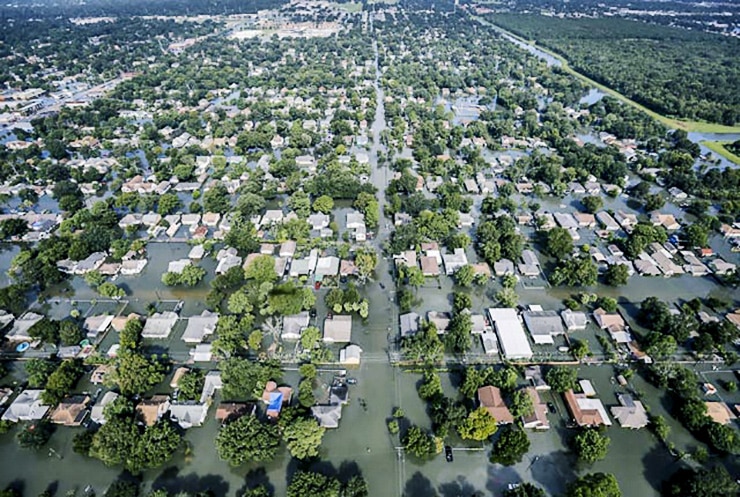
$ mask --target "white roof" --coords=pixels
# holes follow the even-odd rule
[[[584,394],[588,397],[592,397],[596,395],[596,392],[593,386],[589,380],[585,379],[581,380],[579,380],[579,384]]]
[[[500,345],[506,359],[528,359],[532,357],[533,353],[525,332],[514,309],[504,308],[489,308],[487,311],[491,320],[494,324]]]
[[[576,401],[581,410],[595,410],[599,412],[600,416],[604,422],[605,426],[611,426],[612,423],[601,400],[594,398],[586,398],[578,397]]]
[[[3,414],[1,419],[13,422],[34,420],[41,419],[49,409],[49,405],[42,405],[41,396],[44,390],[24,390],[18,396]]]
[[[142,333],[142,337],[147,338],[165,338],[169,335],[179,316],[175,313],[170,311],[166,311],[161,313],[155,313],[146,320]]]
[[[187,326],[181,338],[185,343],[198,343],[202,342],[205,336],[212,334],[215,330],[219,318],[218,314],[212,314],[205,310],[201,316],[194,316],[187,319]]]
[[[498,353],[498,341],[495,333],[491,332],[481,333],[481,339],[484,350],[486,354],[492,355]]]

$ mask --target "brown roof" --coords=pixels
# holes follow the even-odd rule
[[[257,407],[252,403],[231,403],[221,403],[218,407],[216,413],[216,419],[220,421],[231,421],[246,414],[253,415]]]
[[[707,409],[707,415],[715,422],[722,424],[728,424],[737,417],[731,412],[729,407],[723,402],[710,402],[705,402]]]
[[[110,368],[108,365],[98,365],[91,375],[91,380],[90,380],[92,384],[102,384],[105,376],[108,372]]]
[[[478,399],[481,406],[486,408],[493,418],[500,424],[504,424],[513,423],[514,419],[513,416],[504,402],[499,388],[492,386],[485,386],[478,389]]]
[[[603,308],[599,308],[594,311],[594,315],[601,328],[604,329],[611,328],[624,330],[626,324],[624,320],[619,313],[607,313]]]
[[[440,271],[439,269],[439,265],[435,257],[422,256],[420,259],[421,268],[424,275],[439,275]]]
[[[155,424],[161,416],[166,412],[169,407],[169,397],[166,395],[157,395],[149,399],[143,400],[136,406],[136,410],[146,425],[151,426]]]
[[[138,319],[141,317],[135,313],[131,313],[126,316],[118,316],[112,319],[111,324],[115,331],[120,332],[123,330],[128,320],[133,319]]]
[[[482,263],[473,264],[471,265],[473,270],[474,274],[479,275],[477,274],[482,274],[488,277],[490,277],[492,274],[490,267],[486,262],[480,262]]]
[[[532,400],[534,410],[532,415],[523,417],[525,425],[531,425],[536,428],[543,429],[548,429],[550,425],[547,416],[548,410],[547,405],[542,402],[538,392],[534,387],[527,387],[526,391]]]
[[[345,276],[354,275],[358,273],[358,270],[356,266],[353,261],[345,260],[341,260],[340,265],[340,275]]]
[[[571,414],[579,426],[591,426],[600,425],[604,423],[600,414],[597,410],[593,409],[582,410],[577,401],[578,398],[585,398],[585,395],[581,394],[575,394],[571,388],[564,395],[566,403]]]
[[[53,423],[68,426],[79,426],[84,418],[86,406],[90,399],[89,396],[84,396],[80,395],[67,398],[62,401],[51,414],[51,419]]]

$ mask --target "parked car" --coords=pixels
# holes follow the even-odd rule
[[[548,408],[551,413],[556,413],[556,409],[554,404],[552,402],[548,402],[547,405]]]
[[[358,384],[357,383],[357,379],[353,377],[348,377],[346,380],[347,384],[352,385]]]
[[[445,457],[447,462],[451,462],[454,460],[452,447],[448,445],[446,446],[445,447]]]

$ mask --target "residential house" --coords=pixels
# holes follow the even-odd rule
[[[605,425],[610,426],[611,422],[602,403],[599,399],[589,398],[582,394],[575,394],[571,388],[563,394],[565,401],[575,423],[579,426],[594,426]]]
[[[199,343],[195,347],[188,352],[191,357],[193,362],[211,362],[213,359],[213,347],[211,343]]]
[[[171,404],[169,410],[170,418],[182,428],[185,429],[201,426],[206,419],[209,405],[207,404],[192,402],[176,404]]]
[[[348,395],[349,391],[347,385],[342,382],[335,382],[329,389],[329,398],[327,404],[312,406],[312,413],[322,427],[327,428],[338,428],[341,417],[342,408],[348,401]]]
[[[671,231],[679,230],[681,226],[672,214],[665,214],[657,212],[653,212],[650,216],[650,222],[655,226],[663,226],[666,230]]]
[[[550,429],[550,424],[547,416],[548,412],[548,407],[541,399],[537,389],[533,387],[527,387],[525,390],[532,401],[533,409],[532,414],[522,418],[524,428],[527,428],[544,431]]]
[[[505,259],[501,259],[498,261],[494,262],[494,272],[496,276],[503,276],[509,274],[514,274],[515,272],[514,264],[511,260]]]
[[[358,345],[350,344],[340,350],[339,356],[339,360],[340,364],[349,365],[354,365],[359,366],[361,359],[362,349]]]
[[[312,231],[320,231],[328,227],[330,223],[330,218],[327,214],[321,213],[315,213],[310,215],[307,219]]]
[[[574,311],[567,309],[561,312],[561,316],[565,324],[568,331],[582,330],[586,328],[588,324],[588,318],[586,313],[578,311]]]
[[[522,359],[531,359],[533,355],[531,347],[515,310],[507,308],[489,308],[487,311],[490,320],[493,324],[505,359],[511,360]]]
[[[263,392],[262,397],[263,402],[267,405],[266,413],[269,418],[274,419],[278,418],[283,407],[290,404],[292,393],[292,388],[288,386],[278,386],[276,382],[272,381],[268,381]]]
[[[105,332],[112,323],[114,316],[112,315],[99,315],[86,318],[83,324],[83,329],[86,333],[87,338],[93,340],[98,337],[98,335]]]
[[[468,264],[468,260],[464,248],[456,248],[452,254],[446,254],[442,255],[444,263],[445,271],[448,276],[453,274],[460,268]]]
[[[167,338],[178,319],[178,315],[174,312],[170,311],[165,311],[161,313],[155,313],[146,320],[141,336],[144,338],[153,338],[162,339]]]
[[[268,227],[282,222],[284,218],[282,210],[267,210],[263,215],[259,223],[259,227]]]
[[[283,316],[283,326],[281,334],[281,339],[294,341],[300,339],[301,333],[304,329],[308,327],[310,319],[308,311],[305,311],[295,315]]]
[[[187,257],[191,260],[201,260],[205,255],[205,250],[204,246],[199,244],[200,245],[194,245],[190,251]]]
[[[628,213],[620,210],[615,213],[614,218],[626,232],[631,232],[634,227],[638,224],[638,220],[636,215],[632,213]]]
[[[486,355],[496,355],[499,351],[497,335],[493,332],[485,332],[480,334],[482,346]]]
[[[458,216],[458,228],[469,228],[473,226],[475,221],[474,217],[471,214],[467,213],[460,212]]]
[[[726,403],[713,401],[706,401],[705,403],[707,410],[707,416],[717,423],[725,425],[731,424],[736,418],[736,417]]]
[[[534,388],[539,391],[549,391],[551,387],[545,382],[542,372],[542,369],[540,365],[534,365],[525,367],[524,375],[525,379],[529,381]]]
[[[522,312],[522,316],[535,344],[539,345],[548,344],[553,345],[554,341],[553,337],[566,333],[561,318],[556,311],[530,311]]]
[[[294,240],[287,240],[281,244],[279,251],[279,257],[291,258],[295,255],[297,244]]]
[[[592,229],[596,227],[596,219],[594,215],[589,213],[584,213],[576,212],[572,214],[574,218],[577,221],[579,228],[583,228]]]
[[[32,390],[28,389],[21,392],[5,411],[0,418],[3,421],[15,422],[24,421],[32,421],[42,419],[49,410],[50,406],[43,404],[41,397],[44,390]]]
[[[477,395],[480,406],[486,408],[490,415],[496,420],[498,424],[510,424],[514,422],[514,418],[504,402],[499,388],[490,385],[478,388]]]
[[[218,313],[212,313],[206,310],[199,316],[193,316],[187,319],[187,326],[181,338],[186,343],[196,344],[202,342],[206,336],[210,335],[215,331],[219,317]]]
[[[402,266],[411,267],[417,267],[417,258],[415,250],[408,250],[394,256],[394,262],[397,268]]]
[[[330,318],[327,318],[324,322],[324,333],[323,339],[325,342],[338,343],[346,343],[351,341],[352,323],[352,315],[334,315]]]
[[[16,319],[10,331],[6,334],[6,338],[10,341],[33,341],[32,337],[28,333],[30,328],[38,322],[42,320],[45,316],[32,312],[26,312],[25,314]]]
[[[628,328],[623,318],[617,313],[607,313],[603,308],[599,308],[594,311],[593,315],[596,322],[600,328],[609,332],[613,340],[619,343],[628,343],[632,341],[632,338]]]
[[[168,273],[182,274],[185,268],[193,264],[190,259],[180,259],[178,260],[170,261],[168,264]]]
[[[339,272],[339,266],[340,262],[339,258],[332,256],[327,257],[322,257],[318,258],[315,268],[315,275],[317,281],[321,281],[324,277],[328,276],[330,277],[337,276]]]
[[[252,416],[256,415],[256,404],[252,403],[238,403],[232,402],[224,403],[222,402],[217,408],[215,416],[217,420],[223,423],[233,421],[245,415]]]
[[[417,313],[411,312],[399,316],[401,337],[406,337],[415,335],[419,331],[420,327],[420,317]]]
[[[642,403],[638,400],[633,399],[632,395],[626,394],[618,394],[617,396],[620,406],[610,408],[611,414],[620,424],[622,428],[638,429],[647,426],[649,421],[647,413]]]
[[[607,211],[601,211],[596,214],[596,219],[603,227],[607,231],[618,231],[620,228],[619,224],[616,221]]]
[[[729,274],[735,272],[736,268],[735,264],[724,261],[723,259],[719,258],[712,260],[709,264],[716,274],[720,275],[724,275]]]
[[[103,395],[91,409],[90,417],[92,421],[100,425],[104,424],[106,420],[104,415],[105,407],[114,402],[118,398],[119,394],[112,391],[108,391]]]
[[[86,408],[89,401],[90,397],[86,395],[76,395],[63,399],[54,410],[50,416],[51,421],[56,424],[60,424],[66,426],[80,426],[87,413]]]
[[[448,328],[451,318],[451,314],[447,312],[428,311],[427,316],[427,321],[434,324],[438,334],[445,334]]]
[[[423,275],[427,277],[434,277],[439,276],[440,272],[439,265],[436,258],[428,256],[420,256],[420,264]]]
[[[170,406],[169,396],[165,395],[156,395],[148,399],[142,400],[136,407],[136,412],[141,421],[147,426],[152,426],[169,410]]]
[[[443,261],[439,247],[437,242],[426,242],[421,244],[421,249],[424,254],[428,257],[434,257],[436,260],[438,265],[441,265]]]

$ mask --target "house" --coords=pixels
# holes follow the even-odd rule
[[[717,423],[725,425],[731,424],[736,417],[725,402],[706,401],[705,404],[707,408],[707,416]]]
[[[480,190],[478,185],[474,179],[470,178],[463,180],[463,182],[464,186],[467,192],[471,194],[480,194]]]
[[[675,186],[668,189],[668,192],[673,198],[674,199],[679,201],[688,199],[688,195],[685,192]]]
[[[436,258],[428,256],[420,256],[420,264],[423,275],[427,277],[434,277],[439,276],[440,272],[439,265]]]
[[[492,328],[489,324],[487,320],[484,315],[478,314],[471,314],[470,316],[472,325],[471,332],[473,334],[480,334],[488,332],[492,332]]]
[[[535,253],[530,249],[526,249],[522,251],[521,258],[524,264],[533,266],[541,267],[540,263]]]
[[[7,408],[0,419],[3,421],[15,422],[24,421],[32,421],[42,419],[51,407],[43,404],[41,398],[43,390],[23,390]]]
[[[108,365],[102,364],[96,367],[91,374],[90,382],[95,385],[103,384],[105,376],[108,372],[110,368]]]
[[[437,242],[426,242],[421,244],[421,249],[424,254],[429,257],[434,257],[436,260],[438,265],[442,265],[442,257],[440,252],[439,247]]]
[[[192,362],[208,362],[212,361],[213,357],[213,345],[209,343],[205,344],[201,343],[196,345],[194,349],[191,349],[189,353],[192,358]]]
[[[567,406],[576,424],[580,426],[597,426],[602,425],[610,426],[611,422],[602,403],[599,399],[588,398],[583,394],[575,394],[571,388],[563,394]]]
[[[155,313],[146,320],[141,336],[144,338],[153,338],[162,339],[167,338],[178,319],[178,315],[174,312],[170,311],[166,311],[161,313]]]
[[[578,229],[579,225],[577,221],[572,214],[568,213],[563,213],[557,212],[553,214],[556,221],[559,226],[572,232]]]
[[[444,254],[443,257],[445,271],[448,276],[452,275],[460,268],[464,266],[468,265],[468,260],[464,248],[456,248],[452,254]]]
[[[230,402],[224,403],[222,402],[218,407],[216,411],[215,418],[223,423],[233,421],[245,415],[254,416],[256,413],[256,404],[252,403],[240,403]]]
[[[444,334],[448,329],[451,318],[451,314],[447,312],[428,311],[427,316],[427,321],[434,324],[438,334]]]
[[[224,274],[234,267],[239,267],[242,263],[242,257],[235,254],[228,254],[223,257],[218,258],[218,263],[214,273],[219,274]]]
[[[504,308],[489,308],[487,311],[490,320],[494,325],[498,337],[498,341],[502,348],[504,358],[509,360],[524,359],[532,359],[533,353],[523,328],[514,309]]]
[[[192,265],[192,261],[189,259],[180,259],[178,260],[170,261],[168,264],[168,273],[181,274],[186,267]]]
[[[482,346],[486,355],[493,355],[498,354],[499,350],[498,344],[498,340],[496,334],[492,332],[485,332],[480,334]]]
[[[615,219],[625,231],[629,232],[638,224],[638,220],[636,215],[632,213],[627,213],[621,210],[620,210],[615,213]]]
[[[524,375],[525,379],[529,381],[536,390],[541,391],[549,391],[550,387],[545,381],[542,372],[541,365],[533,365],[525,367]]]
[[[553,336],[563,335],[565,332],[561,318],[556,311],[524,311],[522,316],[535,344],[539,345],[546,344],[554,344]]]
[[[663,226],[666,230],[671,231],[680,230],[681,226],[672,214],[664,214],[657,212],[653,212],[650,216],[651,223],[655,226]]]
[[[473,226],[475,221],[474,217],[470,213],[466,213],[460,212],[458,216],[458,228],[469,228]]]
[[[603,227],[607,231],[618,231],[620,228],[619,224],[616,221],[607,211],[601,211],[596,214],[596,219]]]
[[[75,395],[67,398],[61,401],[57,407],[53,411],[50,417],[51,421],[56,424],[60,424],[66,426],[80,426],[87,413],[86,408],[89,401],[90,397],[86,395]]]
[[[592,229],[596,227],[596,219],[594,215],[589,213],[584,213],[576,212],[572,214],[574,218],[578,224],[579,228],[583,228]]]
[[[399,315],[400,325],[400,329],[401,337],[413,336],[417,333],[420,327],[420,317],[417,313],[411,312],[410,313]]]
[[[613,339],[618,343],[628,343],[632,341],[631,335],[623,318],[617,313],[607,313],[603,308],[598,308],[593,313],[595,321],[601,329],[608,331]]]
[[[323,338],[324,342],[341,343],[346,343],[351,341],[352,323],[352,315],[334,315],[330,318],[327,318],[324,322],[324,334]]]
[[[617,396],[620,406],[610,408],[611,414],[620,424],[622,428],[639,429],[648,425],[648,415],[642,403],[638,400],[634,400],[632,396],[628,394],[618,394]]]
[[[571,331],[582,330],[586,328],[588,324],[588,319],[587,315],[583,312],[567,309],[561,312],[561,317],[566,326],[567,331]]]
[[[417,266],[417,261],[416,252],[413,250],[408,250],[394,256],[394,262],[397,268],[403,266],[409,267],[413,267]],[[436,263],[436,259],[434,262]],[[438,265],[437,270],[438,272]]]
[[[106,406],[112,403],[118,398],[119,394],[112,391],[107,391],[98,401],[91,409],[90,417],[92,421],[100,425],[105,424],[105,419],[104,412]]]
[[[548,411],[547,405],[542,401],[536,388],[532,387],[527,387],[525,390],[532,401],[533,411],[531,415],[525,416],[522,417],[523,427],[538,430],[548,430],[550,427],[549,421],[547,417]]]
[[[263,392],[262,397],[263,402],[267,405],[266,413],[269,418],[273,419],[277,419],[284,405],[289,405],[292,397],[292,388],[288,386],[284,386],[278,387],[277,383],[273,381],[268,381]]]
[[[513,275],[515,271],[514,268],[514,264],[511,260],[505,259],[501,259],[494,263],[494,272],[496,276],[503,276],[509,274]]]
[[[362,349],[358,345],[350,344],[340,350],[339,356],[339,360],[340,364],[349,365],[355,365],[359,366],[361,359]]]
[[[504,402],[499,388],[492,386],[483,386],[477,390],[477,395],[480,406],[486,408],[490,415],[496,420],[498,424],[510,424],[514,422],[514,418]]]
[[[309,324],[310,317],[308,312],[305,311],[298,314],[286,316],[283,317],[283,326],[281,334],[281,340],[300,340],[301,333]]]
[[[31,327],[44,318],[44,316],[33,312],[28,312],[15,320],[11,329],[7,334],[6,337],[9,341],[32,341],[32,337],[28,333]]]
[[[340,261],[338,257],[332,256],[327,257],[322,257],[318,258],[317,263],[315,267],[315,275],[318,282],[324,277],[329,276],[337,276],[339,272],[339,267]]]
[[[193,316],[187,319],[187,326],[181,338],[186,343],[196,344],[202,342],[206,336],[210,335],[215,331],[219,316],[218,314],[207,311],[203,311],[200,316]]]
[[[193,246],[188,255],[188,258],[192,260],[201,260],[205,255],[205,250],[204,246],[199,244],[200,245],[197,245]]]
[[[269,227],[275,224],[281,223],[283,220],[283,214],[282,210],[267,210],[264,214],[259,222],[259,227]]]
[[[722,259],[719,258],[712,260],[709,264],[716,274],[720,275],[724,275],[729,274],[735,272],[736,268],[736,264],[726,262]]]
[[[310,215],[307,219],[312,231],[320,231],[329,226],[330,222],[330,218],[327,214],[319,213],[315,213]]]
[[[193,402],[189,402],[187,403],[170,405],[169,412],[170,418],[182,428],[185,429],[201,426],[207,417],[208,408],[208,404],[197,403]]]
[[[279,251],[279,257],[292,258],[295,254],[297,245],[296,241],[291,240],[287,240],[281,244]]]
[[[339,428],[339,421],[341,418],[342,408],[342,404],[330,404],[328,405],[316,405],[311,407],[312,414],[316,419],[321,427],[328,428]]]
[[[156,395],[148,399],[142,400],[136,407],[136,411],[139,418],[147,426],[152,426],[169,410],[170,406],[169,396],[165,395]]]
[[[365,223],[363,214],[359,212],[355,211],[347,212],[346,219],[346,229],[354,230],[365,227]]]
[[[587,397],[596,397],[596,391],[589,379],[582,379],[578,381],[578,383],[580,388],[583,394]]]
[[[86,318],[83,325],[83,329],[86,333],[87,338],[93,340],[100,334],[106,331],[113,321],[114,316],[110,315],[99,315],[97,316],[93,316]]]
[[[400,226],[404,225],[409,224],[413,221],[413,217],[407,213],[403,212],[399,212],[394,214],[394,226]]]
[[[295,157],[296,164],[300,169],[304,169],[310,172],[316,172],[317,165],[317,161],[313,156],[309,155],[304,155]]]

